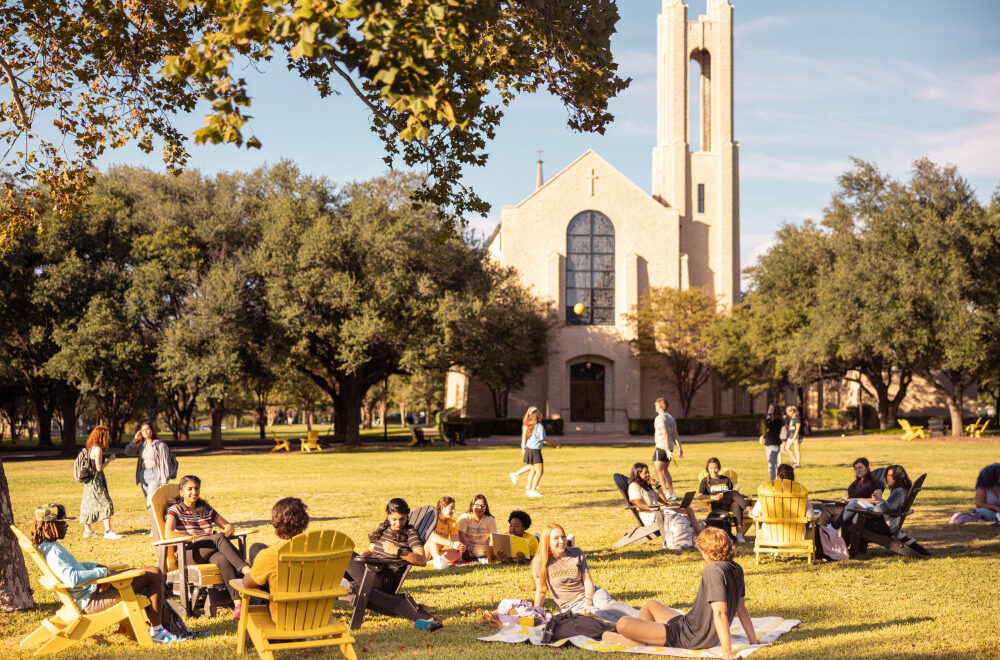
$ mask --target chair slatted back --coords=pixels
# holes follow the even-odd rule
[[[67,585],[63,584],[48,565],[44,557],[38,549],[31,543],[30,539],[15,526],[11,524],[10,529],[14,534],[23,553],[34,561],[40,572],[39,582],[47,589],[56,593],[63,605],[79,613],[79,609],[69,594]]]
[[[276,604],[274,621],[277,628],[284,630],[304,631],[328,625],[337,597],[343,593],[339,588],[354,547],[354,542],[345,534],[331,530],[317,530],[304,533],[281,543],[277,548],[278,575],[276,583],[270,587]]]
[[[437,510],[435,506],[428,505],[424,505],[412,511],[408,518],[408,522],[415,528],[418,533],[421,542],[426,543],[437,522]]]
[[[800,484],[790,480],[777,479],[763,483],[757,490],[758,500],[761,505],[761,522],[767,523],[767,533],[771,543],[778,545],[801,542],[805,526],[808,524],[807,505],[808,490]]]
[[[168,483],[157,488],[150,499],[151,504],[150,508],[151,526],[153,533],[154,541],[165,540],[165,513],[179,492],[178,485],[174,483]],[[177,560],[174,546],[168,546],[164,549],[166,554],[165,565],[160,568],[167,572],[171,572],[177,569]]]
[[[735,489],[739,484],[737,472],[733,469],[726,467],[720,468],[719,475],[721,477],[728,477],[731,481]],[[698,480],[699,484],[703,480],[709,476],[707,470],[702,470],[698,476]]]
[[[614,473],[612,476],[616,486],[624,498],[627,504],[631,504],[631,501],[628,496],[628,478],[624,475],[620,473]],[[635,509],[630,509],[631,512],[640,526],[644,525],[638,513]]]
[[[916,496],[922,489],[922,485],[927,475],[925,473],[921,475],[913,482],[905,500],[901,510],[900,523],[899,527],[901,528],[907,516],[911,509]]]

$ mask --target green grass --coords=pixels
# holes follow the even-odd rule
[[[996,605],[1000,527],[982,525],[948,526],[953,511],[970,508],[975,475],[983,465],[998,459],[995,439],[937,439],[906,443],[884,436],[808,439],[803,445],[804,466],[796,475],[818,498],[839,496],[853,476],[849,465],[856,456],[867,455],[875,467],[898,461],[914,476],[929,473],[906,529],[934,554],[929,560],[908,560],[874,547],[866,559],[810,566],[802,559],[766,560],[756,567],[748,547],[741,547],[737,557],[746,572],[748,608],[753,616],[776,615],[800,619],[803,623],[753,658],[1000,657],[1000,614]],[[564,524],[587,554],[596,582],[622,601],[638,606],[649,597],[686,609],[694,597],[703,564],[697,552],[659,552],[656,542],[615,551],[610,545],[632,524],[609,477],[613,471],[626,472],[634,461],[649,461],[650,447],[586,446],[580,438],[568,437],[563,450],[546,450],[545,498],[529,500],[506,477],[520,459],[515,440],[509,447],[407,450],[388,446],[319,454],[264,454],[181,457],[181,471],[203,477],[203,495],[228,518],[261,530],[255,537],[266,542],[276,541],[268,521],[270,504],[282,496],[299,495],[310,507],[315,526],[344,530],[360,544],[379,521],[388,497],[403,496],[414,508],[450,493],[463,508],[475,493],[485,493],[498,520],[515,507],[529,510],[537,528],[550,521]],[[493,631],[482,619],[504,597],[531,598],[529,568],[520,566],[479,566],[448,570],[415,569],[405,589],[444,618],[445,629],[432,634],[413,629],[411,622],[370,614],[356,637],[360,657],[427,658],[550,658],[556,655],[595,657],[587,652],[476,642]],[[131,460],[109,467],[109,484],[117,509],[113,527],[127,536],[120,541],[82,540],[80,525],[72,525],[65,545],[80,559],[140,565],[154,563],[141,493],[133,482],[134,466]],[[36,504],[58,500],[77,512],[81,487],[71,479],[71,460],[5,463],[17,523],[24,528]],[[93,656],[214,658],[234,655],[236,622],[220,617],[188,620],[196,628],[210,631],[212,636],[164,649],[144,650],[120,636],[109,634],[84,642],[66,655],[80,658]],[[767,476],[763,453],[756,441],[688,444],[686,458],[672,468],[680,491],[691,490],[707,456],[716,456],[738,471],[744,491],[752,490]],[[39,610],[0,616],[0,656],[17,656],[17,642],[54,610],[55,601],[36,581],[30,569]]]

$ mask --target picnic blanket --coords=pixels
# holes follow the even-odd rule
[[[628,648],[620,644],[607,644],[582,636],[574,637],[546,644],[541,642],[543,626],[531,627],[514,623],[508,623],[499,631],[491,636],[478,638],[482,642],[496,642],[517,643],[528,641],[535,645],[558,647],[568,643],[583,649],[601,652],[620,652],[685,657],[718,657],[722,650],[718,646],[711,649],[695,650],[654,646],[641,646]],[[799,624],[799,620],[776,617],[752,618],[758,640],[762,642],[772,642]],[[750,645],[738,620],[734,619],[731,628],[733,654],[737,657],[747,657],[765,644]]]

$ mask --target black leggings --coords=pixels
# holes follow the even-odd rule
[[[390,594],[395,594],[400,584],[403,573],[408,565],[404,562],[396,563],[373,564],[371,567],[377,574],[374,587]],[[365,572],[366,564],[355,556],[349,563],[345,572],[345,576],[350,582],[360,584]]]
[[[713,512],[718,511],[728,511],[732,514],[737,533],[742,533],[743,525],[743,513],[748,506],[748,502],[742,494],[734,491],[728,491],[723,494],[722,499],[712,503],[711,509]]]
[[[189,562],[198,563],[212,563],[218,567],[225,587],[235,602],[238,600],[239,596],[235,589],[230,586],[230,580],[242,577],[242,569],[248,565],[228,538],[223,533],[215,533],[209,536],[200,538],[186,548],[186,558]]]

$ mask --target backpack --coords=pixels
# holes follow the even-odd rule
[[[664,526],[667,536],[663,541],[667,548],[671,550],[677,550],[690,549],[695,547],[693,530],[690,523],[685,515],[668,511],[664,511]]]
[[[89,448],[82,448],[75,459],[73,471],[73,476],[78,482],[87,483],[94,479],[96,471],[90,456]]]
[[[806,437],[811,436],[812,431],[811,430],[811,425],[808,420],[804,420],[801,425],[800,434],[802,437]]]
[[[168,462],[168,480],[172,480],[177,478],[178,468],[178,463],[172,451],[167,446]]]
[[[541,642],[547,644],[581,635],[599,641],[605,632],[612,632],[616,630],[615,624],[609,622],[596,616],[566,611],[556,614],[544,625]]]

